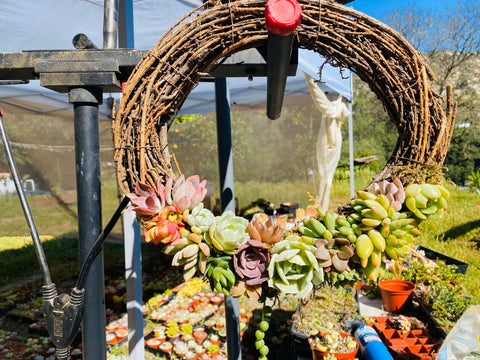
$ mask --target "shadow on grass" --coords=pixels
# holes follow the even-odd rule
[[[53,282],[55,281],[78,276],[79,270],[78,238],[57,238],[42,243]],[[19,280],[41,272],[33,245],[29,245],[22,248],[13,250],[7,250],[0,252],[0,272],[2,275],[0,279],[0,286],[6,285]],[[104,253],[105,265],[113,264],[123,259],[123,244],[104,244]]]
[[[469,232],[478,228],[480,228],[480,220],[474,220],[458,226],[452,228],[440,235],[440,238],[443,238],[444,240],[451,239],[455,239],[459,237],[463,236]],[[477,241],[477,246],[479,246],[480,244],[479,240],[474,240]]]

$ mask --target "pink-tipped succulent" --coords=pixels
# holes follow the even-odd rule
[[[202,202],[207,192],[206,185],[206,180],[201,181],[198,175],[189,176],[186,180],[183,174],[174,182],[173,176],[168,179],[164,189],[165,197],[167,204],[174,206],[179,213],[183,213],[185,210],[192,209],[200,203]]]
[[[135,188],[136,193],[131,193],[126,196],[130,199],[132,205],[129,206],[128,210],[134,210],[138,215],[149,216],[153,216],[158,214],[165,206],[165,197],[163,189],[160,178],[158,178],[155,185],[159,191],[158,192],[151,186],[143,182],[137,181]]]
[[[156,245],[161,243],[168,244],[180,238],[180,230],[184,228],[184,224],[182,221],[181,215],[177,213],[174,207],[168,206],[161,211],[159,215],[149,221],[145,225],[145,229],[144,233],[146,243],[151,241]]]
[[[382,194],[387,196],[391,203],[390,205],[396,210],[394,211],[400,211],[405,200],[405,191],[403,185],[399,179],[395,178],[392,182],[385,180],[379,183],[374,183],[373,186],[374,193],[377,195]]]

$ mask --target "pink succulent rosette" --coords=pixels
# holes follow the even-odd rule
[[[167,205],[174,207],[178,213],[182,213],[187,210],[192,209],[202,202],[207,192],[206,185],[206,180],[200,181],[199,175],[193,175],[186,179],[182,174],[175,182],[173,177],[169,177],[164,187],[161,182],[161,178],[158,178],[155,183],[156,190],[148,184],[138,181],[136,182],[135,193],[128,194],[127,197],[131,200],[132,204],[128,209],[135,211],[138,215],[147,216],[155,216]]]
[[[165,199],[168,204],[175,207],[179,213],[183,213],[185,210],[192,209],[200,203],[202,202],[207,192],[206,185],[206,180],[201,181],[198,175],[189,176],[186,180],[183,174],[174,182],[172,176],[168,179],[164,189]]]
[[[132,204],[129,206],[128,210],[135,211],[138,215],[149,216],[154,216],[158,214],[165,206],[165,197],[163,187],[160,182],[160,178],[156,181],[156,185],[158,192],[148,184],[138,181],[137,181],[135,189],[137,193],[133,193],[126,195],[130,200]]]
[[[268,267],[270,260],[270,247],[259,241],[248,238],[247,242],[240,246],[234,254],[233,259],[234,268],[236,273],[241,280],[234,287],[231,292],[233,296],[241,296],[246,292],[249,297],[257,301],[262,291],[262,284],[268,280]]]

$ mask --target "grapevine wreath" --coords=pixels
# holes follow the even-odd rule
[[[399,34],[380,22],[350,8],[331,1],[299,0],[302,9],[301,22],[295,33],[296,46],[319,52],[331,65],[350,69],[366,82],[381,101],[399,134],[395,149],[386,165],[365,191],[357,191],[357,197],[334,213],[318,211],[318,216],[305,219],[288,232],[270,220],[264,223],[258,218],[250,222],[229,212],[216,216],[202,206],[206,183],[197,176],[185,177],[174,173],[168,148],[167,130],[188,94],[219,60],[238,51],[266,45],[268,36],[264,19],[266,0],[233,0],[226,3],[209,1],[179,21],[140,62],[128,80],[113,127],[118,180],[121,189],[129,198],[145,229],[145,240],[164,245],[163,252],[173,256],[171,265],[183,267],[185,280],[197,275],[206,277],[213,288],[227,295],[240,296],[244,294],[261,300],[279,293],[292,293],[305,298],[314,286],[326,281],[339,286],[356,280],[361,272],[374,280],[387,261],[402,261],[413,247],[419,222],[428,218],[443,216],[449,191],[439,184],[441,171],[453,130],[456,106],[452,99],[452,90],[448,87],[444,111],[444,99],[432,89],[429,83],[434,77],[424,57]]]

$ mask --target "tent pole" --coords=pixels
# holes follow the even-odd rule
[[[102,230],[101,209],[100,151],[99,142],[99,117],[98,107],[102,102],[102,90],[97,88],[72,88],[69,93],[69,102],[73,103],[76,158],[76,169],[79,241],[80,263],[83,264]],[[104,290],[104,280],[103,253],[100,252],[93,264],[87,277],[85,288],[85,297],[82,335],[84,359],[95,359],[99,360],[106,359],[105,311]]]
[[[350,113],[348,117],[348,126],[349,148],[349,155],[350,177],[350,197],[353,198],[355,193],[354,176],[354,159],[353,136],[353,122],[352,107],[353,99],[348,102],[348,108]]]
[[[119,7],[118,32],[118,38],[119,48],[127,48],[134,49],[134,27],[133,4],[133,0],[120,0]]]
[[[234,189],[231,131],[230,103],[228,86],[226,78],[215,78],[215,85],[216,113],[218,151],[220,177],[221,201],[222,211],[231,211],[235,212]],[[228,295],[225,299],[227,343],[228,360],[241,360],[239,318],[239,300]]]
[[[142,279],[141,231],[138,223],[136,222],[134,212],[127,212],[123,213],[124,234],[125,262],[125,270],[127,301],[128,331],[128,348],[130,360],[140,360],[145,358],[144,340],[143,333],[143,319],[142,308],[143,304]],[[134,48],[133,7],[132,0],[120,0],[118,13],[119,17],[118,22],[118,43],[120,48]]]
[[[118,0],[104,0],[104,13],[103,36],[103,49],[112,49],[117,48],[118,16]]]

